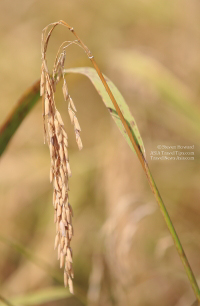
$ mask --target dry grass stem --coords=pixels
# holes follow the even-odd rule
[[[71,121],[74,127],[75,135],[79,150],[83,148],[80,136],[81,129],[77,118],[75,114],[76,108],[73,101],[68,92],[67,84],[63,73],[66,56],[66,43],[69,45],[74,42],[64,42],[60,47],[54,63],[52,75],[49,72],[47,67],[46,54],[48,43],[53,30],[57,24],[55,23],[50,25],[52,27],[47,35],[47,26],[42,33],[42,41],[41,45],[42,55],[41,78],[40,87],[40,93],[43,98],[43,110],[44,132],[44,137],[47,142],[49,147],[51,164],[50,167],[50,181],[53,185],[54,222],[56,225],[56,234],[54,247],[58,252],[58,259],[60,262],[60,268],[64,267],[64,285],[69,287],[70,292],[73,293],[73,282],[74,274],[72,266],[73,259],[72,258],[71,241],[73,234],[72,218],[73,214],[72,208],[69,202],[69,187],[68,180],[71,175],[71,171],[68,154],[68,139],[67,134],[64,128],[64,123],[60,114],[56,107],[54,95],[56,91],[56,86],[60,79],[63,79],[63,87],[62,87],[64,99],[68,104],[68,110]]]

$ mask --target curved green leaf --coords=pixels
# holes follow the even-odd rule
[[[14,108],[3,124],[0,128],[0,157],[8,145],[8,144],[13,135],[23,120],[32,108],[40,98],[40,92],[39,94],[40,86],[40,82],[39,80],[32,85],[24,94],[19,100]]]
[[[118,115],[108,94],[97,73],[94,68],[86,67],[82,67],[80,68],[73,68],[67,69],[66,68],[65,73],[75,73],[82,74],[88,77],[94,86],[101,97],[104,103],[121,132],[124,137],[133,151],[135,152],[135,151],[131,142]],[[136,123],[134,118],[131,113],[128,106],[125,101],[123,97],[115,85],[104,75],[105,79],[113,94],[122,113],[131,131],[134,138],[135,138],[136,142],[140,147],[145,157],[145,151],[142,139]]]
[[[47,289],[34,292],[35,293],[28,293],[21,296],[14,297],[10,299],[10,302],[14,305],[26,306],[37,305],[41,305],[41,304],[54,301],[67,298],[70,297],[72,297],[68,290],[62,287],[52,287]],[[0,302],[0,306],[6,305],[4,303]]]

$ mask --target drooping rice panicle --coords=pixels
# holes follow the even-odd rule
[[[56,234],[54,246],[58,253],[58,259],[60,262],[60,268],[64,267],[64,285],[69,287],[70,292],[73,293],[73,280],[74,274],[72,266],[72,255],[71,242],[73,234],[72,218],[73,214],[72,208],[69,202],[69,184],[68,180],[71,175],[71,171],[68,154],[68,137],[64,127],[64,123],[60,114],[56,107],[54,94],[56,91],[56,86],[59,80],[63,77],[63,92],[64,100],[68,102],[68,109],[69,113],[72,112],[70,116],[71,120],[74,125],[76,140],[80,150],[82,147],[82,143],[80,139],[80,133],[81,129],[76,116],[75,117],[76,108],[68,92],[67,84],[63,72],[66,55],[64,47],[61,53],[56,56],[55,62],[53,68],[52,77],[50,74],[47,67],[46,56],[47,45],[53,30],[57,24],[56,23],[49,25],[53,28],[46,34],[48,27],[43,30],[42,37],[42,46],[41,44],[42,56],[41,78],[40,87],[40,93],[43,99],[43,117],[45,134],[45,138],[48,144],[50,153],[50,159],[51,163],[50,168],[50,181],[53,185],[53,196],[54,218],[54,222],[56,225]],[[58,54],[61,48],[60,46]]]

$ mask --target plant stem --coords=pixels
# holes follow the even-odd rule
[[[39,93],[39,89],[40,81],[37,81],[28,89],[20,99],[7,118],[4,123],[0,128],[0,157],[6,148],[8,143],[13,135],[15,130],[17,130],[18,127],[26,116],[28,112],[29,112],[39,99],[40,97]]]
[[[147,162],[143,154],[132,133],[115,99],[105,79],[93,57],[90,51],[81,40],[72,27],[71,28],[68,24],[61,20],[58,24],[62,24],[68,28],[75,36],[80,44],[84,49],[86,53],[91,61],[101,80],[111,100],[126,131],[139,159],[147,177],[149,184],[154,195],[160,208],[162,214],[164,218],[178,252],[192,287],[197,298],[198,302],[200,302],[200,291],[196,280],[187,258],[181,243],[172,222],[162,199],[155,182],[151,173]]]

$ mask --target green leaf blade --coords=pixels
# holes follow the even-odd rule
[[[68,290],[65,289],[67,288],[59,287],[51,287],[51,288],[40,290],[35,292],[27,293],[23,295],[14,297],[10,299],[10,302],[14,305],[26,306],[39,305],[46,303],[55,301],[72,297]],[[4,306],[5,304],[0,302],[0,306]]]
[[[88,77],[101,97],[104,103],[111,115],[116,124],[127,142],[132,150],[135,152],[134,148],[129,138],[119,117],[107,92],[100,79],[95,69],[88,67],[81,67],[79,68],[74,68],[66,69],[64,73],[75,73],[84,75]],[[113,94],[122,113],[130,129],[133,136],[145,157],[145,151],[143,142],[138,128],[135,120],[130,111],[128,106],[125,101],[123,97],[115,85],[104,75],[105,79]]]
[[[19,100],[18,102],[6,120],[0,128],[0,157],[6,148],[10,140],[22,122],[33,107],[40,98],[40,92],[39,94],[40,86],[40,81],[36,81],[24,94]]]

